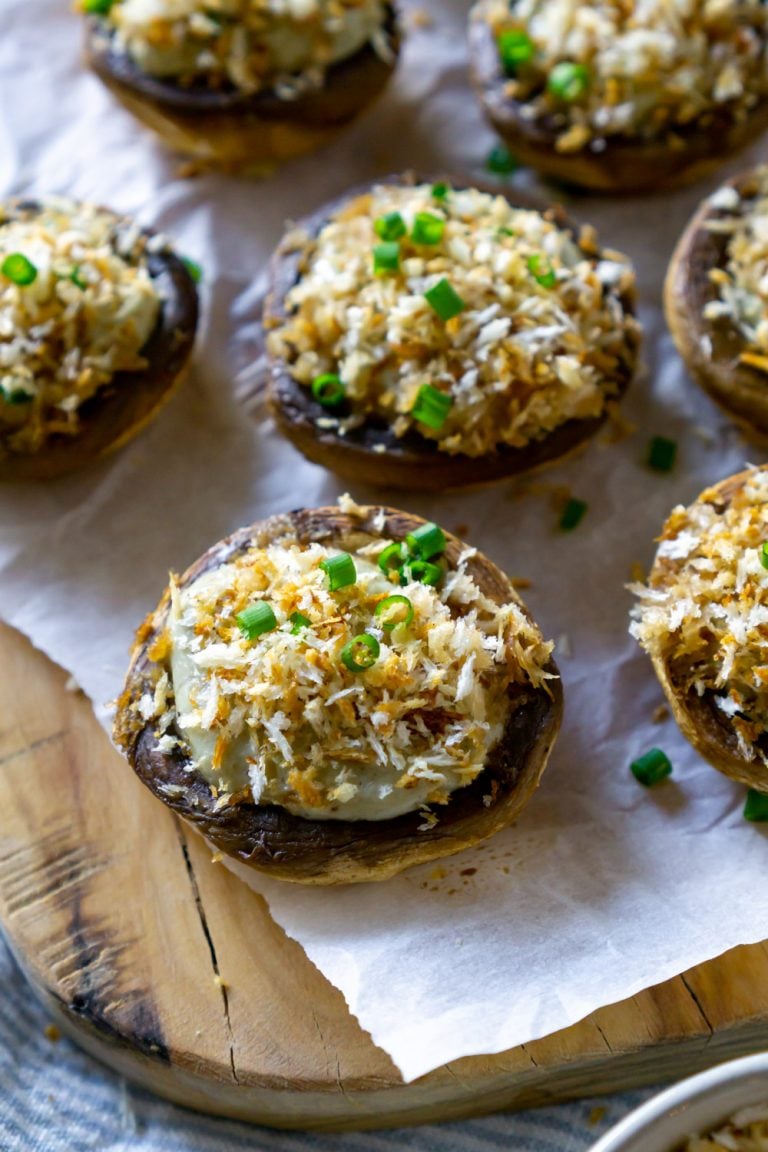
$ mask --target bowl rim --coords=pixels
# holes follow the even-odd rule
[[[590,1148],[589,1152],[624,1152],[626,1142],[648,1133],[661,1119],[685,1105],[689,1105],[711,1095],[713,1091],[745,1080],[754,1075],[768,1076],[768,1050],[747,1056],[728,1060],[704,1071],[690,1076],[655,1095],[631,1112],[609,1130]],[[768,1084],[764,1095],[768,1099]]]

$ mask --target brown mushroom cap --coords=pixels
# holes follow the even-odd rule
[[[676,672],[668,654],[659,651],[651,657],[654,668],[681,731],[700,755],[723,774],[741,783],[768,792],[768,767],[758,754],[746,758],[739,747],[736,733],[728,718],[716,704],[717,694],[709,689],[701,695],[681,681],[680,671]],[[707,491],[707,503],[712,503],[721,511],[725,511],[737,493],[742,489],[755,469],[750,469],[726,479]],[[759,740],[763,751],[768,753],[768,733]],[[657,557],[651,573],[651,581],[659,563]],[[712,493],[718,494],[713,501]]]
[[[277,805],[258,805],[244,797],[218,810],[210,785],[199,772],[192,770],[182,748],[169,753],[160,750],[153,724],[144,722],[134,706],[147,691],[152,692],[159,668],[149,660],[148,649],[165,627],[169,605],[168,592],[140,631],[115,724],[115,737],[140,778],[159,797],[226,854],[255,869],[284,880],[321,885],[385,879],[413,865],[458,852],[489,837],[515,819],[537,787],[559,728],[562,711],[562,690],[559,678],[548,681],[549,690],[528,685],[509,686],[510,714],[503,737],[490,753],[482,773],[470,784],[452,793],[447,803],[431,808],[437,823],[426,829],[423,810],[380,821],[315,820],[298,817]],[[400,511],[370,507],[354,518],[333,507],[298,511],[270,518],[244,529],[211,548],[181,577],[181,587],[252,548],[286,538],[303,544],[318,540],[350,551],[372,535],[401,540],[425,521]],[[467,562],[467,570],[485,594],[498,603],[521,602],[506,576],[480,553]],[[447,533],[446,560],[455,566],[464,545]],[[382,510],[385,518],[382,527],[374,527]],[[558,676],[553,662],[547,670]]]
[[[559,152],[556,147],[558,132],[551,118],[529,119],[523,113],[524,106],[506,93],[507,78],[503,70],[493,29],[485,19],[470,17],[469,34],[471,79],[486,115],[497,132],[522,163],[536,169],[545,175],[581,187],[602,193],[635,193],[659,191],[694,182],[715,168],[728,156],[759,136],[768,126],[768,98],[762,100],[741,120],[724,111],[713,113],[704,125],[695,121],[675,132],[681,142],[675,149],[661,142],[635,140],[629,137],[609,136],[602,151],[596,152],[587,148],[571,153]]]
[[[708,221],[723,215],[708,199],[700,207],[686,228],[674,252],[666,278],[664,293],[665,314],[676,346],[691,376],[741,427],[748,436],[763,443],[768,435],[768,375],[738,360],[745,347],[745,338],[729,320],[710,321],[704,317],[703,310],[708,302],[718,298],[717,287],[708,277],[711,270],[725,267],[730,234],[709,231],[706,226]],[[754,172],[737,175],[725,184],[748,198],[752,188],[756,188]]]
[[[112,32],[102,18],[90,17],[86,25],[86,62],[129,111],[158,134],[171,149],[235,170],[256,170],[313,150],[329,139],[378,96],[392,75],[401,43],[394,4],[387,3],[384,27],[392,53],[392,62],[383,60],[369,43],[349,57],[329,67],[322,87],[293,99],[282,99],[272,90],[247,94],[232,86],[213,89],[202,83],[186,86],[144,73],[128,54],[114,49]]]
[[[79,429],[72,435],[53,434],[49,436],[36,453],[15,453],[4,447],[0,438],[0,480],[48,480],[85,466],[126,444],[153,419],[181,381],[193,348],[198,316],[198,296],[194,280],[180,258],[169,250],[146,252],[148,272],[161,298],[161,309],[157,324],[142,352],[148,366],[139,372],[119,372],[78,409]],[[43,210],[43,204],[33,200],[23,200],[12,205],[7,218],[33,215]],[[152,237],[151,230],[143,230],[143,236]],[[116,224],[121,218],[114,214]]]
[[[351,481],[412,490],[439,491],[486,484],[533,470],[562,458],[587,442],[607,420],[607,410],[597,417],[568,420],[543,438],[518,448],[503,445],[481,456],[442,452],[434,441],[412,430],[397,438],[386,420],[372,417],[342,436],[333,430],[319,426],[318,420],[328,415],[308,390],[296,381],[284,359],[270,359],[268,402],[280,431],[310,460],[326,467]],[[326,204],[312,214],[296,223],[274,254],[270,269],[270,283],[264,309],[265,330],[282,324],[287,316],[286,298],[301,276],[303,251],[293,246],[291,235],[297,232],[313,239],[349,199],[378,184],[413,185],[420,181],[412,174],[385,177],[368,186],[357,188]],[[503,190],[480,188],[506,197],[513,206],[542,212],[558,226],[574,234],[578,230],[559,206],[544,209],[538,201],[517,192],[508,195]],[[638,342],[627,339],[627,356],[620,369],[615,400],[623,396],[634,374]],[[634,315],[635,298],[624,292],[618,297],[625,314]],[[460,179],[444,177],[456,190],[470,187]]]

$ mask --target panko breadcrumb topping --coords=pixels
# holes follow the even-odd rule
[[[764,735],[768,726],[768,568],[764,566],[763,544],[768,540],[768,468],[755,469],[726,506],[717,488],[707,489],[691,507],[674,509],[665,526],[648,586],[636,585],[632,589],[641,599],[630,630],[650,655],[665,661],[681,691],[695,690],[697,694],[713,693],[714,701],[735,732],[741,754],[749,759],[758,755],[768,764]]]
[[[467,569],[474,550],[468,549],[438,587],[414,581],[401,587],[376,564],[391,540],[360,532],[352,554],[357,582],[332,592],[322,563],[340,552],[319,543],[300,544],[292,537],[246,552],[181,588],[174,582],[168,626],[150,651],[159,672],[154,694],[138,702],[144,720],[157,719],[160,745],[167,752],[178,746],[218,792],[220,804],[250,793],[255,803],[280,805],[297,815],[319,818],[382,820],[447,800],[451,792],[471,782],[483,769],[488,753],[500,739],[514,705],[514,686],[541,686],[550,676],[547,666],[552,650],[515,599],[501,606],[482,593]],[[346,644],[363,633],[378,642],[378,658],[364,672],[351,671],[343,656]],[[267,604],[275,616],[271,630],[249,640],[236,617],[253,604]],[[379,603],[394,594],[408,598],[413,618],[386,631],[375,611]]]
[[[743,1109],[721,1127],[707,1135],[691,1137],[680,1152],[768,1152],[768,1106],[762,1105]]]
[[[51,435],[72,435],[78,432],[80,407],[111,381],[116,372],[140,371],[147,366],[141,352],[157,323],[162,302],[149,274],[145,257],[147,240],[134,225],[98,208],[61,199],[48,199],[39,206],[10,205],[0,209],[0,353],[0,439],[9,450],[22,453],[37,451]]]
[[[747,346],[740,358],[744,363],[768,373],[768,166],[760,166],[750,181],[738,191],[735,187],[725,186],[710,198],[710,207],[718,214],[707,220],[709,231],[727,233],[728,239],[724,265],[710,270],[710,277],[717,290],[717,298],[708,302],[704,308],[704,318],[715,322],[725,319],[735,326],[744,338]]]
[[[305,89],[321,85],[327,67],[354,54],[369,42],[385,57],[389,49],[383,30],[385,11],[383,0],[119,0],[110,7],[106,20],[114,32],[114,47],[129,54],[143,72],[153,76],[173,78],[186,85],[202,80],[212,88],[231,86],[246,93],[274,87],[280,96],[290,99]]]
[[[489,22],[496,36],[516,30],[528,36],[532,48],[518,65],[507,69],[506,90],[531,120],[543,122],[557,134],[556,148],[567,154],[588,147],[599,152],[613,136],[662,141],[674,148],[691,124],[704,128],[717,113],[741,121],[768,92],[766,5],[760,0],[600,0],[587,4],[573,0],[480,0],[474,16]]]
[[[386,420],[398,438],[412,430],[436,442],[443,452],[480,456],[500,446],[522,447],[545,436],[566,421],[599,417],[632,372],[640,327],[628,311],[634,294],[634,275],[628,260],[619,253],[599,250],[593,228],[585,228],[578,237],[559,223],[556,214],[512,207],[506,199],[473,189],[461,190],[423,184],[413,187],[383,185],[353,199],[331,217],[313,240],[298,236],[290,242],[303,249],[300,278],[285,299],[287,317],[267,336],[270,355],[285,363],[294,379],[307,388],[323,373],[338,374],[345,392],[345,409],[319,417],[323,427],[333,427],[341,436],[370,418]],[[387,220],[398,239],[382,246],[396,259],[396,269],[382,274],[373,264]],[[419,398],[425,385],[443,394],[437,420],[420,420]],[[446,292],[445,281],[455,296],[447,295],[448,311],[461,310],[446,320],[427,297]]]

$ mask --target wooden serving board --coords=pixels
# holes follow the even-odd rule
[[[66,676],[15,631],[0,626],[0,770],[0,920],[17,959],[55,1021],[83,1047],[128,1078],[169,1099],[204,1111],[278,1126],[344,1129],[435,1122],[501,1108],[518,1108],[680,1076],[728,1057],[768,1046],[768,952],[764,944],[739,949],[540,1041],[493,1056],[465,1058],[404,1086],[391,1061],[350,1016],[342,997],[271,920],[264,902],[211,858],[209,849],[143,788],[110,745],[84,697],[65,689]]]

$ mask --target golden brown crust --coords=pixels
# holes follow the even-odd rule
[[[51,435],[36,453],[11,453],[0,444],[0,480],[48,480],[86,466],[125,445],[149,423],[169,399],[183,378],[193,348],[198,318],[198,298],[195,283],[181,259],[169,250],[147,253],[148,271],[162,299],[161,313],[156,327],[142,351],[148,366],[141,372],[120,372],[78,410],[79,428],[75,435]],[[39,210],[40,206],[35,200],[17,202],[15,209],[26,214]],[[151,230],[144,230],[144,236],[153,236]]]
[[[676,346],[691,376],[740,426],[747,436],[764,445],[768,436],[768,375],[738,360],[746,346],[744,337],[729,320],[710,321],[704,317],[706,303],[717,298],[717,288],[708,275],[712,269],[725,267],[729,234],[707,230],[706,222],[722,214],[707,200],[700,207],[686,228],[673,254],[665,282],[664,299],[666,318]],[[752,187],[756,187],[753,172],[745,172],[731,179],[725,186],[735,187],[741,196],[748,196]]]
[[[748,759],[740,749],[736,732],[727,717],[717,705],[715,692],[708,691],[701,695],[681,682],[680,673],[676,674],[670,660],[663,651],[651,656],[654,668],[681,731],[696,750],[714,767],[727,776],[741,783],[764,791],[768,790],[768,768],[757,752]],[[748,470],[726,479],[706,492],[707,502],[724,511],[748,480],[753,470]],[[650,575],[651,584],[659,565],[657,557]]]
[[[447,804],[434,807],[435,825],[426,829],[423,811],[381,821],[312,820],[300,818],[279,807],[240,799],[217,811],[210,786],[199,772],[190,772],[183,752],[166,753],[159,750],[153,724],[142,721],[134,706],[153,685],[153,666],[147,654],[153,642],[163,631],[169,604],[168,593],[140,631],[117,714],[114,736],[143,782],[222,851],[255,869],[284,880],[321,885],[385,879],[413,865],[449,855],[486,839],[515,819],[537,787],[560,725],[563,692],[558,678],[548,681],[549,690],[520,685],[510,687],[511,714],[503,737],[493,750],[483,771],[472,784],[453,793]],[[365,509],[362,517],[346,515],[337,508],[318,508],[276,516],[239,531],[206,552],[181,578],[182,587],[255,545],[261,547],[287,536],[300,542],[319,541],[353,551],[357,543],[373,534],[400,540],[424,522],[420,518],[392,509],[384,509],[384,527],[374,528],[378,508]],[[485,594],[500,603],[521,602],[506,576],[480,553],[467,562],[467,570]],[[446,560],[455,566],[464,545],[447,533]],[[548,671],[558,675],[553,662]]]
[[[388,4],[385,30],[392,53],[392,63],[382,59],[370,45],[329,68],[323,88],[294,100],[279,99],[272,91],[250,95],[231,89],[184,88],[170,81],[145,75],[126,55],[114,52],[103,22],[93,17],[87,23],[86,62],[132,114],[158,134],[169,148],[226,170],[257,173],[322,146],[380,94],[394,70],[401,40],[394,5]]]
[[[607,408],[599,417],[569,420],[540,440],[519,448],[503,447],[478,457],[440,451],[435,442],[413,431],[397,438],[387,422],[370,420],[342,435],[317,423],[326,413],[307,390],[293,378],[284,360],[271,358],[267,402],[281,432],[309,459],[332,470],[350,482],[398,489],[441,491],[483,485],[531,471],[558,460],[580,448],[598,431],[608,417]],[[353,189],[296,223],[274,254],[270,270],[270,282],[264,308],[264,327],[268,330],[281,324],[287,316],[286,299],[301,273],[302,250],[293,246],[292,235],[316,236],[327,222],[350,198],[370,190],[373,184]],[[462,178],[440,175],[456,189],[472,187],[506,196],[514,206],[542,211],[560,227],[577,232],[560,206],[546,207],[534,199],[516,192],[513,196]],[[624,394],[634,374],[637,346],[628,339],[627,358],[616,384],[616,401]],[[412,185],[422,181],[410,173],[386,177],[374,183]],[[627,314],[634,315],[634,299],[624,292],[620,303]]]
[[[763,100],[741,121],[727,114],[714,114],[705,126],[692,125],[678,133],[681,143],[674,149],[662,143],[642,142],[620,137],[610,137],[601,153],[585,149],[571,153],[559,152],[556,147],[557,134],[552,125],[525,117],[519,103],[506,95],[504,75],[493,31],[484,19],[470,19],[469,35],[471,79],[485,113],[494,128],[521,162],[552,178],[597,192],[613,194],[664,191],[676,186],[692,183],[718,167],[726,157],[758,137],[768,126],[768,99]]]

